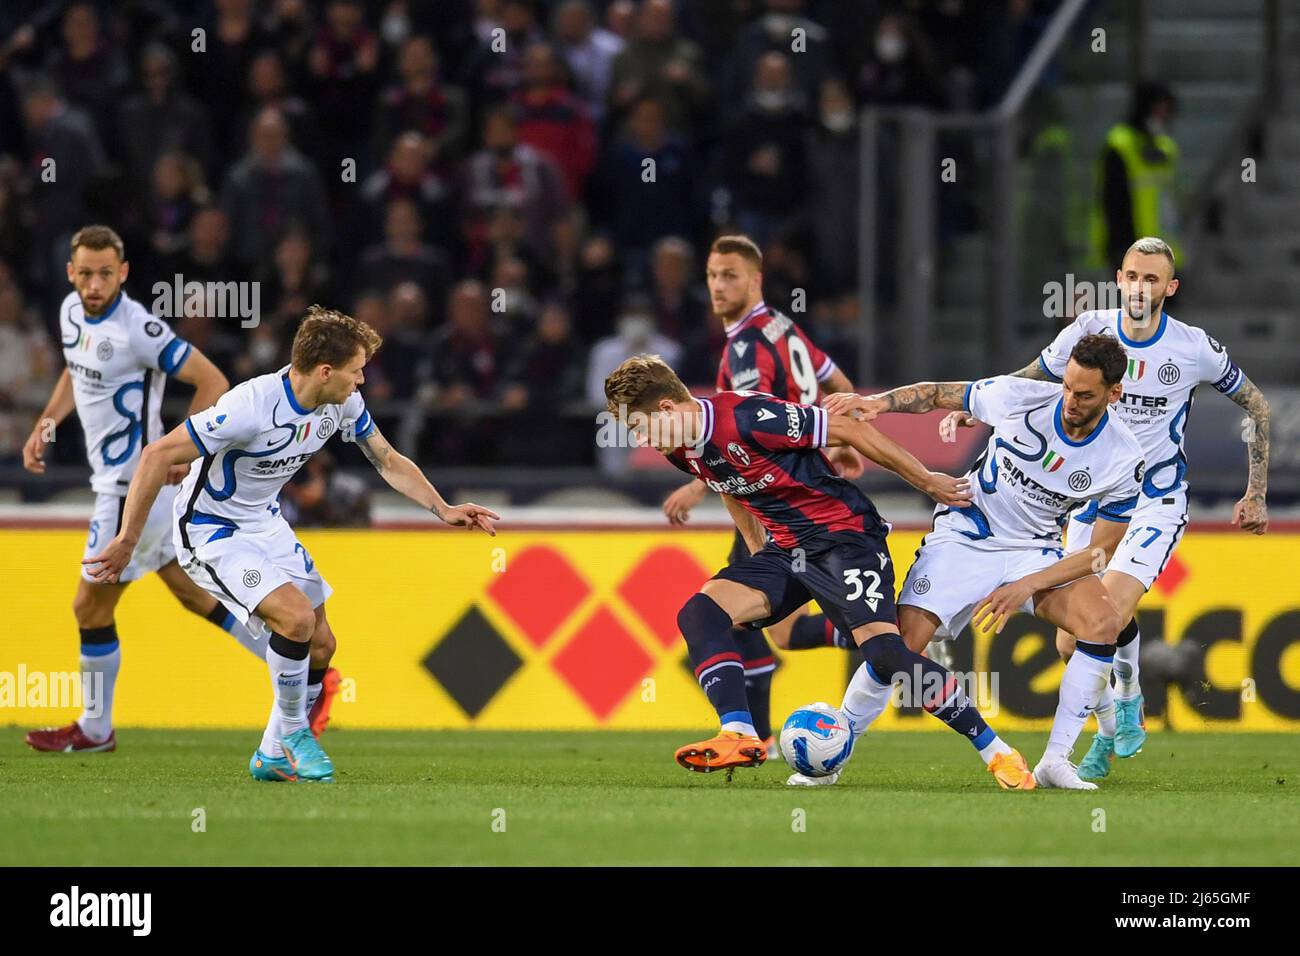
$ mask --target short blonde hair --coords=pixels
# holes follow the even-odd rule
[[[621,407],[637,411],[650,411],[662,398],[668,398],[676,402],[690,401],[690,393],[677,375],[659,355],[641,354],[624,360],[606,379],[604,385],[608,411],[617,415]]]
[[[382,345],[382,337],[368,324],[336,310],[330,310],[318,305],[312,305],[296,331],[292,345],[291,360],[293,368],[300,372],[308,372],[323,364],[342,366],[353,358],[358,348],[364,349],[367,362]]]
[[[1176,275],[1175,258],[1172,249],[1164,240],[1157,237],[1142,237],[1135,241],[1125,252],[1124,259],[1127,259],[1129,254],[1136,253],[1147,255],[1163,255],[1170,263],[1171,279]]]

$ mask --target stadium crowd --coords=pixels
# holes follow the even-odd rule
[[[974,109],[996,98],[1053,3],[1028,0],[320,0],[123,0],[7,0],[0,8],[0,458],[12,462],[59,369],[56,321],[71,233],[89,221],[110,224],[125,237],[131,268],[127,292],[148,306],[158,282],[257,282],[260,321],[253,327],[196,308],[172,321],[235,382],[282,366],[297,318],[314,301],[346,309],[377,327],[389,342],[367,371],[366,397],[382,422],[418,406],[439,423],[420,438],[420,454],[483,464],[500,462],[507,444],[530,461],[556,464],[591,458],[589,404],[606,372],[631,351],[650,348],[667,356],[690,383],[712,383],[722,335],[707,306],[702,251],[721,230],[744,230],[764,247],[767,301],[790,311],[795,288],[807,291],[797,318],[851,376],[854,369],[858,109],[869,103]],[[582,408],[587,420],[573,443],[547,440],[524,424],[523,412]]]

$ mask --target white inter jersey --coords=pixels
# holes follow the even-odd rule
[[[309,411],[299,406],[291,391],[288,366],[277,372],[252,378],[225,393],[213,406],[188,418],[185,426],[203,457],[194,461],[177,494],[176,505],[181,543],[187,548],[231,535],[238,529],[255,531],[269,522],[279,521],[278,495],[285,484],[336,432],[351,430],[357,439],[368,437],[376,427],[359,392],[355,392],[342,404],[325,404]]]
[[[1086,334],[1105,334],[1117,337],[1129,357],[1123,384],[1123,394],[1114,409],[1140,442],[1147,465],[1142,494],[1151,499],[1186,491],[1186,461],[1183,448],[1186,425],[1196,387],[1204,382],[1226,395],[1233,395],[1245,379],[1224,348],[1203,330],[1183,323],[1163,312],[1155,335],[1141,343],[1128,339],[1122,330],[1122,310],[1087,311],[1062,330],[1040,356],[1041,366],[1054,381],[1061,381],[1073,346]]]
[[[966,390],[965,409],[994,428],[983,454],[967,477],[972,481],[973,503],[963,508],[936,507],[933,536],[939,539],[955,536],[990,549],[1027,548],[1059,550],[1068,511],[1091,499],[1099,500],[1102,517],[1126,522],[1136,504],[1143,473],[1143,455],[1135,436],[1109,409],[1086,439],[1076,442],[1066,436],[1061,420],[1063,396],[1060,385],[1009,376],[1001,376],[973,383]]]
[[[84,431],[89,465],[92,470],[92,488],[96,493],[125,495],[144,444],[162,436],[160,406],[166,375],[174,375],[191,355],[191,345],[174,334],[167,323],[152,316],[145,307],[122,292],[99,317],[87,316],[78,294],[74,292],[65,297],[60,309],[61,343],[74,394],[77,413]]]

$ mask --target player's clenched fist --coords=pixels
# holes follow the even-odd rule
[[[467,530],[480,529],[492,536],[496,534],[493,524],[494,520],[500,520],[500,516],[487,508],[471,503],[448,507],[440,514],[441,519],[450,526],[467,528]]]
[[[48,443],[45,437],[45,428],[42,423],[34,429],[24,445],[23,450],[23,464],[25,469],[36,474],[43,474],[45,470],[44,456]]]
[[[1244,531],[1256,534],[1263,534],[1267,531],[1268,520],[1267,509],[1262,495],[1247,494],[1235,504],[1233,514],[1232,523],[1239,526]]]
[[[663,505],[663,511],[672,525],[682,525],[687,521],[690,511],[704,500],[708,490],[702,481],[694,481],[675,490],[668,496]]]

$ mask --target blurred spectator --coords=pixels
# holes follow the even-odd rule
[[[575,80],[577,92],[583,98],[594,121],[599,124],[603,120],[611,80],[614,60],[624,47],[624,42],[619,36],[597,26],[595,14],[588,0],[564,0],[555,9],[552,19],[552,34],[559,50]]]
[[[891,14],[882,17],[876,27],[871,54],[862,69],[859,79],[860,96],[864,102],[882,106],[922,106],[938,108],[944,104],[943,83],[938,64],[929,45],[911,20],[901,15]]]
[[[859,142],[856,111],[847,87],[839,78],[828,78],[820,85],[818,121],[807,133],[806,151],[808,166],[808,210],[818,274],[830,293],[846,289],[856,283],[859,206]]]
[[[375,385],[373,393],[375,401],[405,402],[415,397],[418,388],[425,380],[430,351],[429,301],[416,283],[406,282],[395,286],[380,303],[377,330],[384,336],[385,344],[367,365],[367,394],[371,393],[371,384]],[[371,303],[378,297],[370,293],[363,298]]]
[[[300,227],[291,227],[277,240],[270,267],[260,274],[262,314],[278,332],[286,351],[299,322],[311,304],[327,304],[333,298],[333,288],[325,261],[315,253],[313,236]]]
[[[243,132],[249,130],[258,114],[268,108],[276,108],[288,124],[290,139],[295,149],[315,164],[322,175],[337,168],[327,166],[316,114],[304,99],[291,91],[280,54],[269,48],[258,53],[251,63],[247,81],[251,102],[240,127]]]
[[[711,95],[699,48],[691,41],[675,34],[672,0],[643,0],[637,16],[635,36],[614,60],[612,77],[611,109],[619,116],[641,97],[651,96],[664,102],[669,127],[675,131],[689,135],[705,114]]]
[[[327,449],[322,449],[312,456],[302,469],[284,486],[279,500],[283,517],[295,527],[368,527],[371,523],[371,494],[364,479],[340,471],[334,458]]]
[[[736,202],[736,219],[741,229],[763,248],[791,210],[792,198],[802,195],[806,187],[804,131],[808,124],[808,115],[801,91],[794,85],[788,56],[770,51],[759,59],[755,72],[754,92],[742,110],[733,115],[729,124],[723,154],[726,180],[730,186]]]
[[[197,281],[201,283],[239,281],[243,276],[243,271],[228,254],[229,226],[227,217],[218,207],[212,206],[197,211],[191,218],[186,246],[164,259],[160,268],[163,281],[173,281],[175,275],[180,273],[182,282]]]
[[[553,271],[546,267],[540,255],[527,238],[523,221],[517,210],[506,204],[494,210],[488,221],[487,232],[487,245],[483,252],[483,262],[471,264],[469,271],[482,276],[490,276],[495,272],[497,263],[505,259],[518,259],[525,265],[529,278],[528,287],[535,294],[542,294],[550,291],[555,287],[556,281]]]
[[[519,87],[523,79],[523,52],[532,45],[546,40],[537,23],[536,6],[532,0],[495,0],[488,2],[478,2],[479,18],[475,28],[480,43],[465,66],[465,82],[472,102],[499,102]]]
[[[385,238],[383,244],[369,248],[362,256],[360,273],[355,279],[369,289],[387,291],[404,282],[412,282],[419,286],[429,303],[437,303],[434,321],[439,324],[442,319],[442,306],[451,283],[451,272],[446,257],[435,248],[423,242],[421,238],[422,227],[419,209],[411,199],[395,199],[389,203],[385,221]]]
[[[566,87],[563,64],[550,44],[538,43],[525,50],[523,84],[512,98],[519,141],[533,147],[553,161],[562,173],[570,201],[582,201],[586,183],[596,160],[596,135],[594,125],[581,99]]]
[[[254,18],[254,0],[215,0],[215,19],[206,29],[206,52],[190,60],[195,88],[207,108],[214,127],[214,144],[223,167],[235,159],[245,139],[246,128],[240,125],[248,110],[247,80],[253,59],[269,40],[260,30]]]
[[[329,237],[329,218],[323,187],[314,167],[289,143],[287,126],[280,110],[269,108],[259,113],[252,126],[250,152],[231,169],[222,191],[222,204],[230,222],[233,253],[245,266],[266,260],[277,236],[291,224],[300,224],[309,231],[319,248],[326,249]]]
[[[467,205],[467,239],[471,259],[483,256],[487,222],[493,211],[503,205],[513,205],[523,219],[527,239],[550,263],[557,252],[556,229],[568,210],[562,176],[552,162],[532,147],[519,142],[516,125],[508,108],[495,108],[487,114],[484,124],[484,147],[470,158],[463,197]]]
[[[62,45],[52,51],[47,63],[47,72],[69,102],[85,111],[95,124],[101,140],[110,152],[114,151],[116,132],[113,125],[118,102],[128,82],[128,70],[121,52],[113,47],[101,30],[99,17],[93,5],[87,2],[76,2],[68,6],[63,15],[61,26]]]
[[[698,268],[691,245],[680,237],[667,237],[655,244],[652,259],[650,303],[657,331],[683,345],[683,357],[680,365],[674,368],[686,383],[712,383],[716,377],[716,363],[714,358],[721,349],[724,338],[720,323],[713,319],[711,304],[702,271]]]
[[[527,265],[520,258],[506,257],[497,260],[490,277],[492,301],[491,310],[495,318],[494,327],[498,334],[512,337],[530,335],[537,312],[537,303],[531,292]]]
[[[119,140],[130,185],[137,196],[145,195],[157,157],[165,151],[179,150],[207,164],[206,171],[209,175],[217,172],[208,118],[200,103],[178,86],[176,58],[172,51],[162,44],[154,43],[145,48],[141,64],[142,91],[127,98],[119,110]]]
[[[49,340],[37,318],[25,309],[20,289],[5,275],[4,284],[0,284],[0,462],[16,462],[20,460],[22,448],[48,398],[59,370]]]
[[[554,412],[562,405],[582,400],[585,368],[582,351],[573,337],[569,313],[564,303],[552,299],[543,307],[535,332],[526,339],[504,374],[505,387],[502,397],[503,407],[509,411],[538,410]]]
[[[428,143],[431,165],[436,169],[448,170],[461,155],[468,132],[468,106],[464,93],[458,87],[445,85],[439,80],[437,56],[430,40],[422,36],[412,36],[403,43],[398,62],[400,83],[387,89],[381,99],[376,120],[375,153],[378,158],[387,156],[396,137],[406,131],[415,131],[423,135]]]
[[[622,271],[614,245],[607,235],[597,234],[588,238],[583,244],[579,253],[573,299],[574,328],[579,338],[588,345],[610,334],[613,328],[613,322],[624,294]]]
[[[133,265],[141,270],[140,277],[152,281],[159,278],[170,279],[159,274],[163,264],[182,251],[188,243],[190,224],[197,210],[208,204],[210,197],[201,168],[194,158],[182,152],[175,151],[162,154],[154,166],[149,197],[142,211],[147,218],[137,226],[147,239],[144,249],[134,244]]]
[[[623,249],[631,268],[630,280],[635,283],[642,277],[649,248],[657,240],[668,235],[695,236],[697,229],[697,210],[701,205],[696,175],[697,162],[686,142],[668,132],[663,103],[647,96],[631,107],[625,134],[618,139],[605,159],[601,175],[605,216],[609,220],[615,239]],[[653,160],[653,181],[647,181],[646,159]]]
[[[430,168],[431,143],[422,133],[409,131],[400,135],[393,143],[385,166],[366,179],[361,188],[361,210],[362,222],[358,229],[358,240],[364,247],[380,241],[384,236],[389,208],[392,202],[400,199],[409,200],[416,205],[422,225],[422,235],[426,240],[450,254],[458,247],[458,241],[448,187]]]
[[[63,276],[71,235],[85,221],[88,207],[95,208],[90,201],[90,186],[106,169],[106,159],[101,143],[89,118],[80,110],[67,104],[59,95],[50,81],[37,77],[28,88],[23,104],[28,136],[29,160],[25,188],[30,197],[32,243],[31,277],[60,301],[66,292]],[[49,188],[52,181],[57,182],[57,188]]]
[[[1177,259],[1181,258],[1177,237],[1178,168],[1180,151],[1168,131],[1176,111],[1176,100],[1170,88],[1161,83],[1147,82],[1135,87],[1129,116],[1108,131],[1100,159],[1099,184],[1092,219],[1094,266],[1102,268],[1117,267],[1128,247],[1141,236],[1160,236],[1170,244]]]
[[[644,302],[632,302],[618,319],[616,334],[597,342],[591,349],[586,381],[586,395],[588,403],[601,408],[605,408],[604,380],[626,358],[643,353],[657,354],[675,368],[681,356],[681,346],[675,341],[655,331],[653,318]]]
[[[807,102],[814,101],[821,83],[831,71],[831,53],[828,29],[804,15],[805,0],[765,0],[766,12],[743,29],[729,52],[727,60],[726,102],[741,103],[752,93],[753,65],[766,52],[791,53],[794,36],[800,36],[802,48],[792,60],[793,81]]]
[[[611,33],[625,42],[634,35],[636,24],[636,4],[631,0],[613,0],[606,9],[605,16],[605,28]]]
[[[27,276],[29,269],[28,259],[30,241],[20,206],[20,192],[22,173],[19,162],[13,157],[0,155],[0,266],[4,266],[10,282],[17,276]]]
[[[357,154],[357,143],[367,142],[379,53],[378,37],[365,25],[365,11],[360,0],[326,0],[324,22],[318,31],[308,57],[309,72],[315,87],[315,95],[324,143],[325,163],[335,169],[343,156],[365,160]]]
[[[441,410],[452,411],[474,403],[490,401],[498,390],[500,372],[505,359],[502,346],[493,331],[489,319],[489,292],[480,282],[468,280],[458,284],[453,290],[449,302],[447,325],[434,336],[431,349],[430,372],[438,390],[434,404]]]

